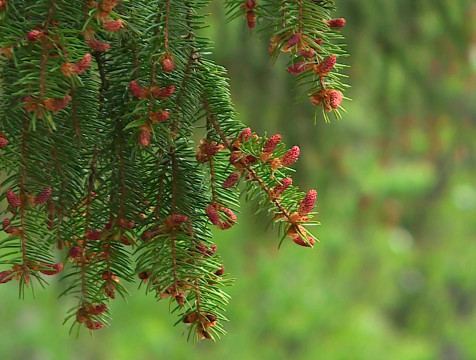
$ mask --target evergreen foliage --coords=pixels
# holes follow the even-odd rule
[[[1,264],[11,267],[0,272],[0,284],[19,279],[21,297],[26,286],[33,290],[34,279],[43,286],[47,283],[43,276],[61,273],[66,286],[62,295],[75,296],[78,302],[67,314],[73,328],[84,324],[89,330],[98,330],[108,323],[108,302],[118,295],[127,296],[123,283],[138,276],[146,291],[161,299],[168,298],[180,321],[190,324],[190,335],[200,339],[217,337],[223,332],[224,311],[229,298],[222,288],[230,284],[211,237],[210,225],[226,230],[235,224],[240,194],[254,203],[258,211],[267,210],[278,225],[283,240],[288,238],[305,248],[314,245],[316,240],[306,227],[319,223],[312,220],[316,192],[312,190],[305,194],[291,184],[289,167],[299,156],[299,147],[285,148],[280,136],[260,137],[236,119],[225,70],[207,57],[211,46],[208,39],[200,37],[199,30],[207,25],[201,11],[208,1],[140,0],[65,1],[61,0],[20,1],[0,0],[0,165],[5,176],[2,185],[2,198],[6,198],[3,230],[10,235],[1,242]],[[288,72],[299,73],[297,85],[306,85],[306,94],[314,104],[338,116],[344,87],[335,56],[345,54],[337,42],[341,38],[336,29],[346,22],[342,19],[330,19],[334,1],[248,1],[228,1],[231,18],[244,15],[251,29],[259,22],[271,40],[270,55],[275,58],[281,50],[292,54]],[[193,140],[203,127],[205,137],[196,145]],[[63,261],[55,263],[54,247],[58,247]]]

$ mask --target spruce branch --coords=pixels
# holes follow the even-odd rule
[[[287,72],[297,77],[297,87],[304,89],[298,99],[308,99],[314,105],[322,108],[324,121],[329,122],[328,112],[333,112],[336,118],[341,118],[340,110],[344,111],[340,104],[344,98],[342,93],[347,86],[341,80],[345,76],[338,71],[346,67],[338,63],[336,59],[347,56],[342,44],[343,38],[339,32],[345,25],[345,19],[332,19],[331,14],[336,10],[334,0],[317,1],[309,0],[286,1],[278,0],[264,0],[260,1],[250,0],[227,0],[226,4],[229,9],[229,18],[233,19],[241,16],[245,17],[251,30],[253,30],[258,19],[262,20],[260,29],[270,40],[269,55],[275,61],[281,52],[289,53],[290,59]]]
[[[310,190],[306,195],[293,185],[289,167],[299,156],[299,147],[285,148],[278,133],[270,137],[256,135],[236,118],[225,70],[207,58],[211,46],[209,40],[197,34],[207,23],[202,11],[209,1],[140,0],[136,1],[101,0],[93,1],[40,0],[33,2],[9,0],[0,2],[0,164],[3,175],[1,198],[8,200],[2,227],[7,237],[0,240],[0,264],[11,268],[0,271],[0,284],[19,279],[21,297],[27,284],[33,290],[31,278],[43,286],[47,283],[44,277],[58,274],[66,267],[60,281],[64,286],[61,296],[75,296],[78,302],[68,313],[65,321],[73,320],[71,328],[98,330],[109,323],[109,300],[128,294],[125,285],[135,273],[147,292],[159,299],[170,299],[170,311],[178,314],[178,323],[189,324],[189,336],[199,340],[216,338],[224,333],[225,309],[230,298],[223,289],[231,284],[212,237],[211,226],[226,230],[236,224],[240,195],[252,201],[259,211],[268,211],[284,236],[301,246],[312,246],[316,240],[306,228],[319,223],[311,220],[316,191]],[[285,51],[291,55],[291,72],[298,73],[298,83],[308,87],[306,96],[326,111],[339,109],[343,84],[333,55],[344,55],[337,30],[344,23],[330,18],[334,1],[230,1],[228,5],[231,17],[244,16],[251,30],[258,23],[272,39],[271,57]],[[205,122],[206,131],[198,146],[193,142]],[[57,251],[68,260],[65,264],[52,261]]]
[[[302,223],[309,221],[309,218],[297,215],[296,213],[289,210],[283,205],[280,199],[265,182],[263,179],[268,177],[268,183],[275,182],[274,177],[274,172],[288,156],[288,162],[295,161],[292,149],[280,158],[268,159],[273,155],[266,152],[260,154],[256,150],[243,148],[243,144],[248,142],[252,144],[254,136],[251,136],[251,132],[249,128],[242,131],[235,141],[229,139],[221,128],[219,123],[207,99],[207,95],[211,96],[212,87],[210,86],[208,95],[203,94],[203,100],[207,117],[223,144],[230,152],[230,161],[239,169],[244,169],[249,179],[250,189],[254,188],[251,184],[257,183],[259,187],[275,209],[274,215],[276,220],[283,224],[286,232],[297,245],[310,246],[314,245],[316,240],[314,236],[303,227]],[[265,164],[257,168],[254,164],[257,159],[263,158],[262,154],[266,154],[266,159]],[[272,171],[260,171],[260,175],[255,169],[260,169],[270,167]],[[263,140],[257,143],[258,148],[262,148]],[[289,208],[296,208],[295,204],[290,203]],[[223,101],[228,101],[225,96]],[[286,220],[284,223],[282,217]],[[280,185],[279,181],[276,185]]]

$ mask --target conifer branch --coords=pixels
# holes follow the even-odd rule
[[[261,138],[236,119],[224,70],[206,58],[211,46],[209,40],[195,34],[206,24],[202,9],[208,1],[139,0],[132,2],[115,0],[70,2],[66,0],[8,1],[6,6],[0,1],[0,166],[6,177],[1,195],[8,202],[2,227],[8,237],[0,241],[0,264],[11,265],[11,270],[0,269],[0,284],[20,279],[20,294],[32,276],[43,286],[46,282],[39,274],[54,275],[63,270],[63,263],[52,263],[54,242],[61,252],[64,243],[69,263],[62,280],[66,285],[62,295],[77,296],[78,304],[69,311],[66,320],[73,319],[72,328],[83,324],[88,330],[98,330],[107,324],[109,300],[127,292],[121,282],[131,280],[131,263],[135,261],[137,276],[158,299],[169,298],[181,321],[188,324],[197,339],[211,339],[224,333],[222,322],[227,320],[223,313],[230,298],[222,289],[230,283],[211,236],[210,223],[225,231],[237,222],[238,199],[241,193],[261,211],[268,209],[283,232],[300,246],[312,246],[316,240],[304,227],[318,222],[311,221],[316,192],[312,190],[305,194],[292,184],[287,168],[298,158],[299,148],[286,149],[279,134]],[[244,16],[250,28],[263,25],[272,39],[270,54],[274,60],[281,51],[291,54],[290,73],[296,73],[298,82],[312,87],[305,95],[326,111],[339,109],[344,86],[333,55],[344,56],[337,29],[343,26],[343,20],[329,18],[334,1],[282,0],[226,0],[232,17]],[[204,117],[206,121],[206,133],[195,153],[193,139]],[[136,247],[134,255],[127,249]]]
[[[247,172],[251,175],[252,179],[258,183],[263,191],[266,193],[270,202],[274,203],[278,211],[282,214],[291,222],[291,214],[281,205],[277,199],[273,197],[270,191],[266,185],[263,181],[257,174],[250,165],[243,161],[238,160]],[[215,130],[222,140],[223,143],[231,153],[235,150],[231,141],[227,139],[215,118],[209,107],[209,104],[207,100],[204,95],[204,105],[206,110],[208,114],[208,118]],[[213,187],[214,179],[212,174],[212,189]],[[210,165],[210,166],[212,170],[212,166]]]
[[[23,120],[23,128],[21,146],[20,178],[20,184],[19,188],[20,192],[20,217],[21,221],[20,234],[21,241],[22,263],[21,267],[22,273],[22,280],[25,284],[29,284],[28,258],[27,245],[27,229],[26,225],[27,221],[26,212],[26,205],[27,197],[25,189],[26,173],[26,161],[27,151],[28,125],[28,121],[25,117]]]

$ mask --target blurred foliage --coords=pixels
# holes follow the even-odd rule
[[[286,72],[284,60],[272,67],[267,55],[268,40],[247,31],[244,20],[225,24],[223,6],[219,0],[210,6],[212,26],[204,32],[215,39],[217,60],[229,68],[234,99],[242,120],[258,132],[281,132],[287,145],[300,144],[302,151],[296,182],[305,189],[318,188],[321,226],[315,232],[322,242],[312,250],[290,245],[277,250],[278,239],[275,233],[262,231],[265,219],[243,214],[239,226],[220,234],[219,248],[229,271],[237,278],[228,312],[227,336],[216,343],[187,344],[179,327],[171,328],[174,319],[167,314],[168,308],[132,288],[128,305],[119,300],[113,303],[114,326],[94,334],[94,339],[83,333],[78,340],[61,327],[62,315],[70,305],[56,299],[60,288],[37,291],[37,300],[18,301],[14,283],[0,286],[1,308],[0,359],[277,359],[476,359],[476,167],[475,137],[476,107],[476,4],[471,0],[338,0],[339,15],[348,18],[343,32],[348,42],[351,89],[346,93],[354,102],[344,104],[348,112],[342,121],[325,124],[320,118],[314,127],[308,123],[314,111],[311,104],[294,102],[293,77]]]

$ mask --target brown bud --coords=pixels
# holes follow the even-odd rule
[[[174,215],[169,215],[165,221],[165,224],[169,227],[171,228],[182,224],[188,221],[189,218],[185,215],[179,214],[172,214]]]
[[[102,279],[104,280],[108,280],[112,279],[114,275],[112,271],[110,270],[104,270],[102,273]]]
[[[110,12],[115,8],[119,1],[120,0],[103,0],[101,3],[101,7],[102,11],[106,12]]]
[[[281,195],[292,183],[293,182],[291,178],[288,177],[281,180],[280,184],[276,185],[272,190],[273,197],[275,197],[276,198],[281,196]]]
[[[245,0],[244,4],[242,5],[241,6],[242,9],[247,12],[252,11],[258,6],[258,1],[254,0]]]
[[[172,59],[169,55],[164,55],[161,60],[161,63],[163,71],[167,72],[171,72],[174,70],[175,66],[175,65]]]
[[[83,308],[79,308],[76,314],[76,321],[79,323],[84,323],[90,319]]]
[[[154,89],[151,89],[153,97],[158,98],[167,98],[171,96],[175,91],[175,86],[173,85],[171,85],[165,88],[154,87]]]
[[[32,31],[28,32],[27,37],[29,41],[34,43],[40,40],[44,37],[44,33],[42,31],[36,30],[30,30]]]
[[[103,28],[107,31],[112,32],[116,32],[120,30],[123,26],[123,24],[122,20],[118,19],[116,20],[106,20],[103,25]]]
[[[21,229],[15,226],[11,226],[7,228],[4,231],[12,236],[18,236],[22,234]]]
[[[333,109],[337,109],[341,104],[343,99],[343,95],[340,91],[332,89],[328,89],[324,91],[318,91],[311,93],[310,100],[313,105],[319,106],[323,106],[325,111],[329,112]]]
[[[12,273],[13,275],[13,271],[8,270],[6,271],[1,271],[0,274],[0,284],[6,283],[12,280],[13,278]]]
[[[179,306],[183,306],[184,304],[184,298],[183,296],[179,294],[180,295],[176,295],[175,298],[176,301]]]
[[[40,205],[46,203],[49,199],[51,195],[52,191],[51,187],[48,187],[44,189],[34,198],[34,204],[36,205]]]
[[[85,307],[85,312],[91,315],[96,315],[96,316],[101,314],[107,309],[107,305],[105,304],[93,305],[91,304]]]
[[[144,271],[140,273],[139,272],[138,276],[141,280],[145,280],[149,278],[148,277],[153,273],[150,271]]]
[[[313,66],[313,72],[321,76],[324,76],[331,72],[334,67],[336,63],[337,59],[336,55],[331,55],[326,58],[320,63],[316,65]]]
[[[91,330],[98,330],[102,328],[103,328],[104,324],[99,322],[100,321],[96,321],[90,320],[88,319],[86,322],[86,327]]]
[[[294,33],[289,39],[287,43],[287,46],[290,47],[295,46],[301,40],[302,36],[302,34],[300,33]]]
[[[3,230],[7,229],[10,225],[11,224],[11,220],[9,218],[5,218],[2,223],[2,228]]]
[[[315,245],[315,240],[312,238],[307,237],[305,234],[304,228],[300,225],[294,225],[288,230],[287,234],[296,244],[305,247],[310,247],[314,245]],[[306,238],[307,242],[302,238],[302,237]]]
[[[154,226],[144,231],[145,232],[141,235],[141,239],[145,242],[146,242],[155,237],[159,235],[164,233],[166,229],[164,227],[158,226]]]
[[[263,153],[272,153],[281,140],[282,136],[279,134],[274,134],[266,141],[263,147]]]
[[[237,218],[231,209],[229,209],[220,205],[214,202],[206,207],[206,213],[212,224],[216,226],[220,229],[225,230],[231,228],[236,222]]]
[[[102,232],[100,231],[87,231],[85,235],[85,238],[88,240],[99,240],[102,235]]]
[[[315,54],[315,51],[312,49],[302,49],[301,51],[300,49],[299,55],[303,57],[304,58],[308,59],[312,58]]]
[[[5,47],[1,48],[0,46],[0,55],[4,54],[6,58],[9,59],[13,57],[13,54],[12,47]]]
[[[208,339],[212,339],[211,334],[205,329],[200,325],[197,327],[197,331],[199,335],[201,340]]]
[[[217,245],[214,244],[210,246],[206,252],[207,255],[211,256],[215,254],[217,249]]]
[[[200,253],[204,255],[208,254],[207,253],[207,249],[208,250],[206,245],[202,242],[198,242],[196,245],[196,250]]]
[[[150,120],[152,124],[156,124],[160,122],[164,122],[167,121],[170,116],[170,112],[166,110],[161,110],[161,111],[149,113]]]
[[[69,256],[75,259],[75,258],[79,258],[83,256],[84,252],[82,247],[78,245],[75,245],[71,247],[69,251]]]
[[[256,24],[257,16],[253,11],[248,11],[246,14],[246,18],[248,26],[250,30],[254,30]]]
[[[144,147],[146,147],[150,145],[150,128],[146,126],[141,126],[139,129],[138,138],[138,142],[139,146]]]
[[[7,201],[12,208],[15,208],[20,206],[21,204],[21,202],[17,195],[10,189],[7,189],[6,194]]]
[[[341,104],[343,100],[343,95],[340,91],[331,89],[327,91],[329,98],[329,102],[332,109],[338,109]]]
[[[289,217],[289,221],[294,224],[295,223],[297,223],[303,221],[303,217],[297,212],[293,212]]]
[[[220,210],[222,211],[224,215],[224,219],[220,221],[220,225],[219,228],[223,230],[229,229],[230,228],[236,223],[237,219],[236,215],[235,215],[231,209],[224,207],[220,206]]]
[[[242,153],[238,151],[232,151],[230,154],[230,160],[229,160],[231,164],[236,166],[237,167],[244,167],[243,163],[242,162],[243,157],[243,153]]]
[[[0,136],[0,149],[5,147],[9,142],[4,136]]]
[[[183,319],[183,322],[188,324],[195,323],[195,322],[198,318],[198,313],[196,312],[186,315]]]
[[[93,40],[89,40],[87,44],[93,51],[104,52],[108,51],[110,48],[110,44],[102,42],[98,40],[92,39]]]
[[[239,179],[241,175],[241,172],[237,171],[235,171],[231,173],[223,183],[222,186],[222,188],[230,188],[234,186],[237,182]]]
[[[280,167],[282,166],[281,159],[277,158],[272,159],[269,163],[269,164],[271,168],[271,169],[276,170]]]
[[[64,266],[63,267],[63,263],[49,264],[41,263],[44,267],[48,267],[52,269],[50,270],[38,270],[42,273],[46,275],[55,275],[62,271]]]
[[[223,275],[225,271],[225,267],[223,265],[221,268],[216,271],[215,272],[214,274],[218,276],[222,276]]]
[[[112,299],[115,299],[115,287],[114,283],[110,281],[106,281],[102,287],[107,296]]]
[[[217,316],[210,313],[205,313],[204,315],[206,319],[207,319],[209,323],[213,323],[217,321]]]
[[[86,53],[81,60],[80,60],[75,64],[74,73],[75,75],[79,75],[86,71],[89,67],[91,63],[91,58],[92,60],[91,54],[87,53]]]
[[[35,98],[31,96],[26,96],[22,101],[22,107],[28,112],[32,112],[38,110],[39,105],[38,104],[38,99]]]
[[[46,110],[48,110],[52,111],[56,113],[65,108],[69,103],[71,98],[67,93],[63,98],[48,98],[44,100],[44,106]]]
[[[208,217],[212,223],[213,225],[218,226],[220,225],[220,218],[218,214],[217,207],[218,204],[214,203],[213,203],[209,205],[208,205],[205,210]]]
[[[241,132],[237,139],[238,140],[242,142],[248,141],[251,135],[251,129],[248,127]]]
[[[336,19],[331,19],[327,21],[328,26],[331,28],[338,29],[342,29],[346,24],[346,19],[344,18],[334,18]]]
[[[137,98],[142,98],[143,92],[143,90],[139,83],[135,81],[130,81],[130,91],[133,96]]]
[[[305,61],[300,61],[302,62],[297,62],[287,67],[286,71],[291,74],[299,74],[309,69],[309,67]]]
[[[310,102],[314,105],[317,106],[321,106],[325,104],[326,98],[325,93],[318,91],[314,92],[313,92],[309,98]]]
[[[300,203],[299,207],[298,212],[300,216],[305,216],[311,212],[316,200],[317,196],[317,191],[315,190],[310,190],[306,195],[305,197]]]
[[[61,67],[61,71],[65,76],[69,77],[72,75],[79,75],[81,74],[89,68],[91,61],[91,54],[87,53],[88,54],[85,54],[81,60],[80,60],[75,64],[68,62],[64,63]]]
[[[295,162],[298,158],[300,154],[300,149],[298,146],[294,146],[280,159],[281,161],[281,165],[286,167],[289,166]]]

